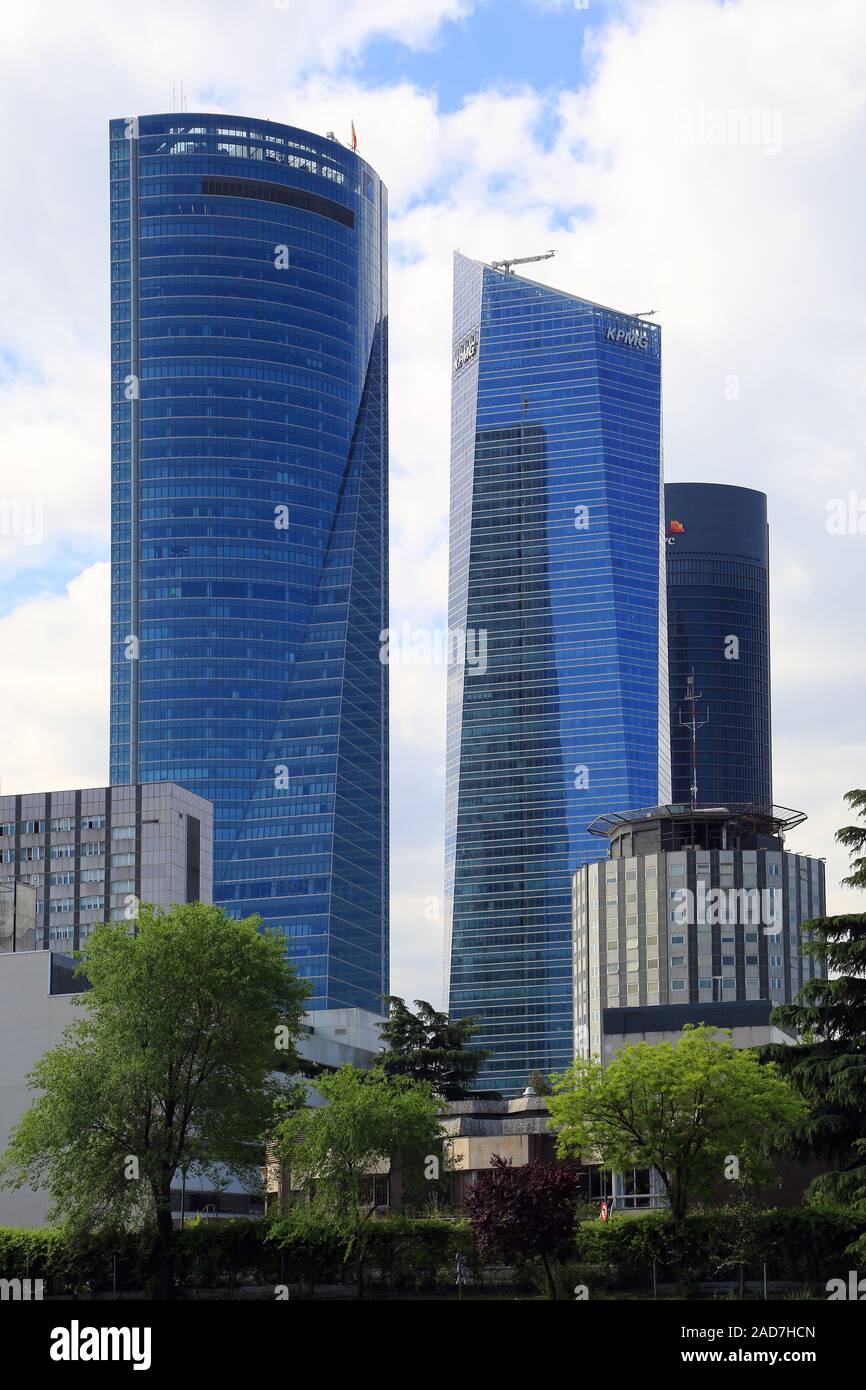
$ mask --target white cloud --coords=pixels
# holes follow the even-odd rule
[[[109,565],[101,562],[89,567],[67,585],[62,595],[51,595],[24,602],[0,621],[0,650],[4,651],[3,676],[0,686],[0,728],[3,732],[0,772],[3,794],[105,785],[108,778],[108,722],[109,670],[108,655]]]

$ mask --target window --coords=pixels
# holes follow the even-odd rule
[[[676,979],[671,982],[672,991],[681,991],[685,990],[685,980],[680,979]]]
[[[684,865],[679,864],[669,865],[668,872],[669,876],[684,876]]]
[[[669,938],[672,945],[683,945],[685,941],[684,935],[673,935]]]
[[[671,965],[673,968],[684,967],[686,962],[684,956],[676,956],[671,958]]]
[[[113,826],[111,830],[111,836],[112,840],[117,839],[134,838],[136,833],[136,829],[135,825],[121,825],[117,826]]]

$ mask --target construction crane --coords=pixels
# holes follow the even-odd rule
[[[519,264],[523,264],[540,261],[551,258],[556,254],[556,250],[548,250],[547,252],[537,255],[492,262],[490,268],[500,270],[507,274],[513,274],[512,267]]]

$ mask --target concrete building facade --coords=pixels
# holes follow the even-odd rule
[[[12,899],[17,920],[24,905],[21,884],[36,889],[34,941],[29,935],[0,929],[0,951],[38,948],[64,951],[78,950],[94,922],[131,919],[140,900],[167,908],[173,903],[212,901],[212,808],[210,802],[173,782],[142,784],[0,796],[0,886],[7,904]]]
[[[573,952],[575,1056],[603,1056],[603,1011],[639,1006],[767,1000],[774,1005],[792,1000],[807,979],[822,972],[818,963],[799,954],[802,922],[825,913],[825,867],[821,860],[784,850],[784,831],[806,818],[781,808],[677,806],[647,808],[598,818],[590,828],[609,842],[609,857],[577,869],[573,879]]]

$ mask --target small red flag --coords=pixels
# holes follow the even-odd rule
[[[357,136],[353,121],[351,121],[351,146],[353,151],[357,151]]]

